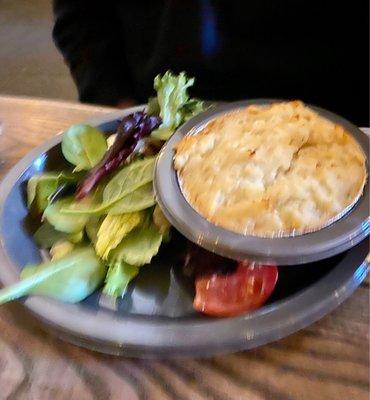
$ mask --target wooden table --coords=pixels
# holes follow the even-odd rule
[[[128,359],[98,354],[63,342],[45,333],[40,326],[18,303],[0,307],[0,399],[69,400],[116,400],[131,400],[135,399],[162,400],[170,399],[189,400],[211,399],[220,400],[228,399],[253,400],[271,399],[290,400],[334,399],[355,400],[368,399],[369,383],[369,279],[366,280],[350,299],[329,315],[311,326],[287,338],[255,350],[207,359],[167,360],[160,361]],[[28,151],[55,133],[66,128],[71,124],[113,110],[108,108],[26,98],[0,97],[0,121],[1,125],[0,146],[0,177]]]

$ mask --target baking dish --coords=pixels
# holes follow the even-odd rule
[[[184,197],[179,184],[178,177],[173,165],[174,147],[184,135],[195,134],[208,122],[218,116],[252,105],[266,105],[279,101],[275,99],[256,99],[225,104],[211,108],[181,126],[168,141],[157,158],[154,181],[154,188],[158,202],[169,221],[179,231],[190,240],[206,249],[226,257],[238,260],[245,259],[252,259],[257,261],[272,262],[282,265],[296,265],[315,261],[333,256],[351,248],[369,235],[370,231],[369,206],[369,185],[367,181],[362,194],[352,208],[344,210],[340,218],[329,225],[317,231],[298,236],[267,238],[238,234],[211,223],[194,210]],[[358,142],[367,157],[369,153],[369,140],[365,133],[345,119],[331,112],[315,106],[309,106],[320,115],[344,127]]]

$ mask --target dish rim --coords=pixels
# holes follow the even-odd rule
[[[154,187],[156,198],[164,213],[172,225],[190,240],[212,252],[237,260],[249,258],[264,262],[275,262],[281,265],[296,265],[315,261],[335,255],[349,249],[370,234],[369,199],[369,177],[367,177],[363,191],[357,200],[351,206],[346,208],[335,221],[318,230],[295,236],[274,237],[273,238],[239,234],[216,225],[204,218],[189,204],[181,190],[173,163],[174,147],[184,136],[200,129],[214,118],[246,107],[250,105],[267,105],[278,102],[285,101],[280,99],[250,99],[216,106],[193,118],[180,127],[165,144],[157,158],[155,169]],[[306,104],[311,108],[325,118],[341,125],[350,133],[359,145],[366,158],[366,166],[368,165],[369,141],[367,135],[349,121],[329,111],[313,105]]]

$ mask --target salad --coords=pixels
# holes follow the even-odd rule
[[[116,132],[108,136],[97,128],[82,124],[72,126],[62,135],[61,150],[64,157],[72,167],[67,170],[50,172],[30,177],[27,186],[27,202],[29,213],[37,220],[38,226],[33,238],[39,247],[48,251],[49,259],[37,265],[28,265],[21,271],[20,282],[0,290],[0,304],[31,294],[45,295],[66,302],[75,303],[81,301],[100,288],[103,294],[116,299],[124,296],[129,284],[139,273],[142,268],[150,268],[150,262],[163,244],[171,241],[172,229],[155,200],[152,181],[156,155],[164,143],[180,125],[204,110],[204,102],[189,96],[188,90],[194,83],[194,78],[188,78],[184,72],[176,75],[168,71],[163,76],[159,75],[154,80],[155,97],[149,98],[146,110],[138,111],[124,117],[119,123]],[[260,307],[268,298],[274,289],[278,274],[277,267],[245,261],[238,263],[208,252],[189,242],[189,247],[184,257],[184,267],[193,271],[195,286],[194,308],[201,313],[216,316],[228,316],[237,315]]]

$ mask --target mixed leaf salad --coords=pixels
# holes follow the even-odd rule
[[[63,134],[61,148],[64,157],[71,165],[70,170],[50,172],[30,177],[27,187],[27,202],[30,213],[37,218],[40,224],[33,237],[40,248],[47,249],[51,259],[38,265],[28,265],[21,271],[21,280],[12,286],[0,290],[0,304],[31,294],[39,294],[49,296],[65,302],[79,302],[101,287],[104,294],[116,298],[124,295],[128,285],[158,252],[162,243],[171,241],[171,227],[155,201],[152,181],[156,155],[163,144],[181,124],[205,109],[203,102],[189,96],[188,91],[195,81],[182,73],[176,75],[167,71],[163,76],[157,76],[154,81],[155,97],[149,99],[146,110],[135,112],[125,117],[120,121],[116,132],[108,137],[97,128],[82,124],[72,126]],[[233,273],[225,275],[209,271],[196,279],[194,308],[206,314],[221,316],[235,315],[258,307],[265,302],[274,288],[277,277],[277,268],[243,262],[233,266]],[[186,256],[188,265],[207,259],[215,264],[220,263],[220,257],[213,255],[214,259],[200,254],[200,249],[193,249]]]

